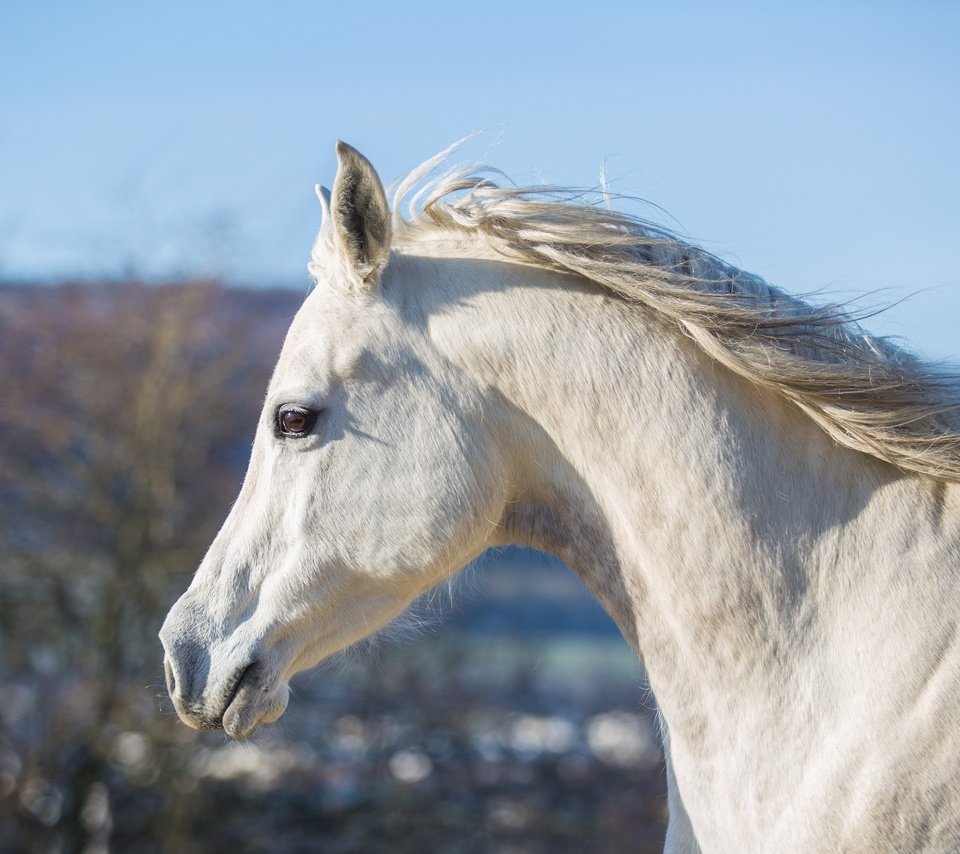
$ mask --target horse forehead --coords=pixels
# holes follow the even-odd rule
[[[336,346],[339,342],[355,338],[366,321],[364,307],[355,300],[346,299],[327,288],[316,288],[306,299],[294,317],[285,339],[284,350],[311,350],[322,351]]]
[[[303,381],[307,383],[350,373],[351,367],[372,336],[375,337],[373,312],[354,301],[314,292],[306,300],[294,318],[287,333],[275,371],[275,380],[285,382]]]

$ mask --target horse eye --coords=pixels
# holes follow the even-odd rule
[[[303,408],[290,406],[281,408],[278,412],[278,427],[281,434],[293,437],[303,437],[310,431],[316,418],[316,413]]]

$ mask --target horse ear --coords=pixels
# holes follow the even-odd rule
[[[330,209],[338,250],[364,287],[371,289],[376,286],[380,273],[386,264],[389,255],[391,235],[390,213],[384,189],[379,177],[370,162],[350,145],[338,140],[336,147],[338,169],[333,188]]]
[[[322,214],[320,230],[322,230],[329,225],[331,217],[331,191],[327,188],[319,184],[315,184],[315,192],[321,206]]]

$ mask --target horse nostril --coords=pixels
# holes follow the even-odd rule
[[[174,698],[176,687],[176,680],[172,666],[168,657],[165,656],[164,661],[164,667],[167,690],[171,698]]]

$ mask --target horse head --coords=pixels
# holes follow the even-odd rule
[[[317,283],[291,325],[266,395],[245,479],[237,500],[186,591],[172,608],[161,630],[169,692],[181,720],[198,729],[222,729],[235,738],[247,737],[259,724],[279,718],[287,705],[289,678],[383,626],[420,595],[464,565],[490,543],[507,500],[509,463],[500,447],[496,407],[479,383],[442,357],[406,305],[405,293],[419,285],[407,264],[391,252],[391,217],[382,184],[371,164],[349,145],[337,144],[338,170],[332,193],[320,192],[325,215],[310,267]],[[217,412],[225,430],[232,429],[228,413]]]

